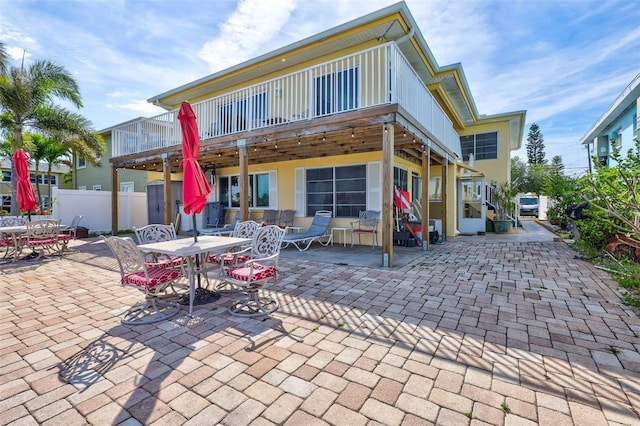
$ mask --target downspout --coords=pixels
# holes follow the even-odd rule
[[[396,44],[399,44],[405,41],[414,35],[414,28],[410,28],[409,32],[400,38],[396,40],[395,41]]]

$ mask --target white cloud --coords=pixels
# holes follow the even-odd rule
[[[146,99],[141,99],[135,100],[133,99],[128,102],[120,104],[118,103],[108,103],[104,105],[108,108],[112,109],[128,111],[135,113],[136,116],[153,116],[161,114],[167,111],[154,105],[146,101]]]
[[[296,0],[241,0],[236,9],[228,19],[219,25],[219,34],[216,38],[205,43],[199,53],[200,58],[208,63],[211,72],[218,71],[246,60],[253,57],[264,49],[268,42],[279,33],[282,27],[289,24],[289,18],[296,5]]]

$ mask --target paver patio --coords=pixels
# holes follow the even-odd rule
[[[196,307],[191,320],[183,312],[169,321],[143,326],[123,326],[117,315],[141,298],[133,289],[119,287],[117,265],[104,243],[92,239],[74,242],[72,253],[38,262],[2,263],[0,276],[0,424],[199,425],[325,425],[491,424],[496,425],[640,425],[640,320],[637,313],[622,304],[616,285],[604,272],[577,258],[567,245],[535,230],[523,235],[458,237],[423,253],[416,247],[412,260],[391,269],[351,264],[340,246],[315,248],[300,257],[289,251],[281,257],[281,279],[268,290],[279,298],[281,307],[272,317],[253,319],[234,318],[226,310],[233,296],[224,296],[217,302]]]

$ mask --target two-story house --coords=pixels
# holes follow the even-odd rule
[[[439,66],[405,3],[401,2],[151,98],[150,102],[168,109],[167,113],[114,126],[105,139],[112,146],[111,168],[112,182],[117,183],[121,169],[135,169],[162,173],[164,183],[165,223],[171,222],[171,181],[181,181],[181,133],[177,113],[182,101],[189,100],[196,114],[201,138],[199,162],[214,185],[210,201],[218,201],[247,217],[251,211],[265,209],[296,209],[296,225],[307,226],[317,210],[333,211],[332,226],[349,226],[361,210],[381,211],[380,232],[384,262],[392,263],[394,218],[394,189],[409,191],[412,199],[421,201],[420,214],[424,229],[432,218],[440,221],[443,233],[484,231],[486,218],[485,194],[487,182],[510,180],[510,152],[520,147],[524,131],[525,111],[518,111],[488,116],[479,114],[460,64]]]
[[[34,187],[36,194],[40,196],[39,209],[50,211],[52,200],[50,194],[52,187],[64,188],[69,186],[64,180],[64,175],[69,172],[69,167],[64,164],[52,165],[51,175],[48,174],[48,163],[44,162],[40,162],[36,176],[35,163],[31,160],[28,165],[30,174],[30,180]],[[0,184],[0,211],[9,214],[11,207],[11,202],[13,194],[11,185],[12,177],[12,162],[9,158],[5,158],[0,161],[0,171],[1,175]]]
[[[591,127],[581,139],[580,143],[584,145],[593,145],[593,154],[602,165],[615,165],[613,160],[610,156],[612,143],[616,145],[624,155],[630,149],[634,147],[634,140],[640,140],[640,119],[638,115],[640,108],[640,72]]]

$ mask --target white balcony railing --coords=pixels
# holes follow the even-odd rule
[[[360,52],[193,104],[202,140],[276,125],[281,123],[308,120],[318,117],[393,103],[397,103],[410,113],[444,145],[453,152],[460,153],[460,142],[451,122],[394,43],[384,45]],[[112,132],[113,157],[181,144],[180,122],[177,118],[178,109],[157,116],[116,127]]]

